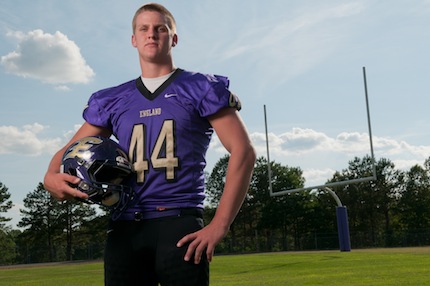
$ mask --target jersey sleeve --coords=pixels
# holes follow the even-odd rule
[[[228,89],[229,85],[229,81],[228,78],[221,76],[207,76],[209,81],[207,93],[203,97],[199,105],[199,112],[202,117],[206,117],[214,114],[223,108],[229,107],[239,110],[241,109],[241,104],[239,98]]]
[[[112,130],[112,125],[109,120],[110,116],[110,112],[106,108],[106,104],[107,104],[106,100],[99,100],[103,99],[102,94],[99,92],[93,94],[90,98],[83,112],[83,117],[85,121],[93,125],[106,128]]]
[[[92,94],[88,101],[88,103],[83,112],[83,118],[89,123],[93,125],[106,128],[113,131],[113,115],[117,113],[118,108],[124,105],[123,99],[135,89],[135,81],[133,80],[120,85],[100,90]]]

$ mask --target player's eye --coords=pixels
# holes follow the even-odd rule
[[[157,31],[158,29],[158,33],[159,32],[163,33],[168,32],[168,28],[165,26],[162,26],[158,27]]]
[[[148,31],[148,27],[146,26],[141,26],[139,29],[139,31],[145,32]]]

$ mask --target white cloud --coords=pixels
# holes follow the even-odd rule
[[[300,167],[306,180],[306,186],[320,184],[324,184],[327,180],[331,178],[335,171],[340,171],[347,168],[349,162],[355,157],[360,158],[371,155],[369,138],[366,133],[352,132],[344,132],[332,137],[322,132],[316,131],[312,129],[304,129],[296,127],[290,131],[280,134],[268,133],[269,141],[270,160],[292,167]],[[417,164],[421,166],[430,154],[430,146],[416,146],[390,138],[374,137],[373,140],[375,159],[377,161],[382,158],[392,161],[395,165],[396,169],[402,170],[406,170]],[[256,132],[249,135],[259,156],[267,157],[266,140],[265,133]],[[221,144],[216,136],[211,143],[210,151],[219,154],[226,153]]]
[[[65,35],[58,31],[53,34],[45,33],[41,30],[35,30],[27,33],[19,32],[8,33],[8,36],[15,37],[19,42],[17,48],[13,51],[6,55],[1,57],[1,63],[5,68],[7,72],[23,77],[27,77],[39,80],[46,83],[62,85],[72,83],[74,84],[87,83],[93,78],[95,74],[91,67],[87,65],[85,60],[81,54],[78,46]],[[64,89],[64,87],[59,88]]]
[[[66,91],[64,92],[69,91],[71,90],[68,86],[62,85],[58,85],[60,86],[56,86],[55,89],[59,91]]]
[[[309,168],[310,169],[303,170],[303,175],[306,179],[305,185],[309,186],[313,186],[325,183],[327,180],[331,179],[336,170],[334,170],[330,168],[321,169],[317,169]]]
[[[274,142],[276,143],[275,148],[279,148],[283,150],[283,152],[294,153],[307,153],[317,149],[317,150],[330,143],[332,140],[323,133],[315,131],[311,129],[293,128],[291,132],[287,132],[279,135],[278,139]]]
[[[7,154],[17,154],[35,156],[45,153],[49,153],[50,154],[58,150],[61,146],[61,138],[45,139],[41,139],[36,136],[47,128],[47,127],[37,123],[30,125],[26,125],[21,128],[13,126],[0,126],[0,143],[0,155]]]

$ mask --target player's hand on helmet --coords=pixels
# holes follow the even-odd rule
[[[189,234],[185,236],[177,243],[177,247],[182,247],[189,243],[184,259],[185,261],[189,261],[194,260],[194,264],[199,264],[202,256],[205,251],[206,255],[209,262],[211,262],[213,257],[214,251],[216,246],[226,235],[228,231],[228,228],[226,229],[218,226],[212,222],[202,229],[196,232]]]
[[[73,187],[73,185],[77,185],[80,181],[80,178],[64,173],[52,173],[48,172],[45,176],[44,181],[44,186],[47,191],[50,192],[53,197],[61,201],[65,200],[78,198],[83,199],[87,199],[88,195],[84,193]]]

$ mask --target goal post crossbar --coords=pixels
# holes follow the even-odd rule
[[[278,196],[296,192],[305,191],[316,189],[321,189],[338,186],[369,181],[377,179],[373,176],[368,176],[370,177],[365,177],[361,178],[342,181],[329,183],[325,184],[308,187],[298,188],[293,189],[289,190],[280,191],[272,192],[271,190],[271,196]]]

